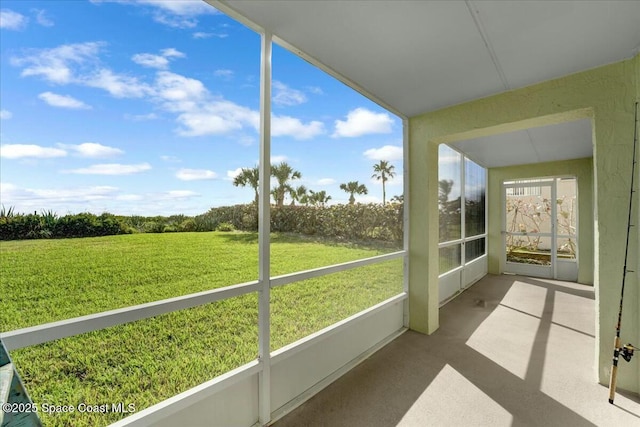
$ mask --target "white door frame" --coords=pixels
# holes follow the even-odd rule
[[[503,182],[502,189],[502,257],[504,264],[504,271],[508,273],[539,277],[573,281],[577,280],[577,267],[578,263],[577,250],[575,260],[558,260],[558,238],[570,237],[575,239],[577,248],[578,231],[576,222],[576,235],[559,234],[557,225],[558,219],[557,188],[558,183],[562,177],[553,177],[551,178],[535,178],[523,180],[508,180]],[[507,231],[507,188],[543,188],[549,187],[551,212],[550,231],[546,232],[523,232]],[[516,236],[545,237],[550,238],[550,265],[546,266],[507,261],[506,245],[508,235]],[[576,198],[577,196],[577,181],[576,183]]]

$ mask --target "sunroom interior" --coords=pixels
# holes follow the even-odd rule
[[[259,266],[259,281],[171,300],[8,333],[2,336],[10,350],[225,298],[256,292],[259,302],[259,356],[256,360],[112,424],[118,426],[227,425],[240,426],[267,425],[276,422],[409,330],[423,334],[434,334],[441,324],[440,307],[488,275],[499,276],[510,272],[505,252],[505,184],[574,177],[577,188],[577,252],[575,277],[566,278],[554,267],[548,277],[590,286],[595,293],[593,383],[608,384],[612,349],[619,306],[634,143],[634,104],[640,100],[640,2],[436,2],[348,1],[344,2],[204,0],[212,6],[261,34],[261,77],[260,172],[261,176]],[[273,43],[288,49],[404,119],[404,250],[351,263],[275,277],[269,271],[269,195],[271,48]],[[271,289],[323,275],[403,259],[403,291],[371,308],[273,352],[269,341]],[[484,172],[486,207],[482,230],[442,241],[439,202],[442,146],[479,166]],[[640,344],[640,265],[632,265],[626,279],[623,340]],[[617,387],[636,395],[640,392],[640,358],[621,365]],[[640,227],[635,227],[629,240],[629,260],[636,263],[640,256]],[[440,262],[442,249],[458,245],[454,268],[443,271]],[[465,256],[470,242],[482,242],[479,256]],[[639,200],[634,198],[631,217],[640,224]],[[550,246],[557,252],[557,239]]]

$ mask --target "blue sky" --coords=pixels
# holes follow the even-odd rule
[[[214,206],[251,202],[253,190],[234,187],[231,181],[240,168],[256,166],[259,154],[259,35],[200,1],[117,0],[113,1],[0,1],[0,203],[21,212],[52,210],[60,214],[83,212],[150,215],[199,214]],[[334,203],[346,203],[349,196],[338,188],[341,183],[357,180],[367,186],[370,194],[355,198],[360,202],[381,202],[381,183],[371,179],[373,164],[386,159],[394,165],[398,176],[387,184],[387,197],[402,194],[402,120],[276,44],[273,50],[272,162],[286,161],[303,176],[293,183],[317,191],[326,190]]]

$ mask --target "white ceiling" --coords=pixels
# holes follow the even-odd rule
[[[640,50],[640,1],[403,1],[368,1],[275,0],[267,1],[243,0],[206,0],[248,25],[271,31],[274,39],[327,70],[338,74],[390,110],[408,117],[517,88],[632,57]],[[534,130],[513,136],[526,142],[531,150],[546,158],[550,142],[536,138]],[[556,141],[572,129],[580,133],[583,127],[558,125],[539,137]],[[571,150],[568,142],[553,149],[581,153],[586,145]],[[497,147],[503,146],[498,139],[490,143]],[[563,135],[553,135],[554,130]]]
[[[456,142],[449,145],[462,152],[473,161],[487,168],[584,158],[592,156],[592,132],[590,120],[585,119],[576,121],[524,130],[468,140]]]

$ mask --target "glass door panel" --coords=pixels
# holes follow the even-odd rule
[[[505,182],[503,190],[504,203],[504,238],[505,272],[551,278],[561,278],[565,280],[577,280],[577,187],[575,178],[552,178]],[[566,262],[574,264],[569,267]],[[562,263],[559,270],[558,263]]]

